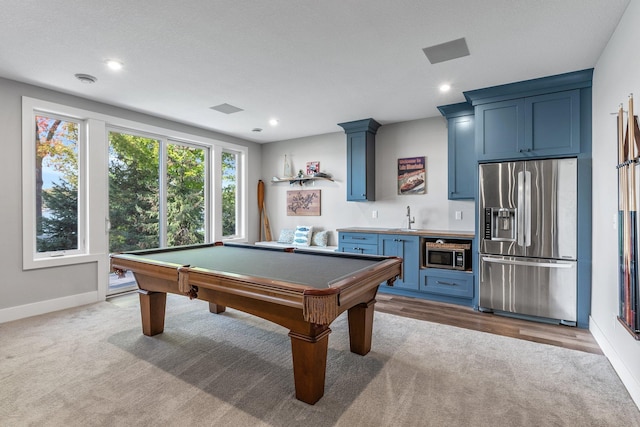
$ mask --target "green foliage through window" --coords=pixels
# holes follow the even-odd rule
[[[160,172],[161,142],[155,139],[128,134],[109,132],[109,199],[111,228],[109,237],[110,252],[154,248],[162,246],[160,230],[161,225],[166,227],[167,246],[177,246],[205,242],[205,149],[176,144],[166,144],[166,197],[165,201],[166,215],[161,216]]]
[[[200,243],[204,243],[205,239],[205,150],[174,144],[168,144],[167,155],[167,246],[175,246]]]
[[[237,155],[230,152],[222,152],[222,230],[223,236],[228,237],[234,236],[238,234],[237,229]]]
[[[111,224],[109,236],[109,251],[116,252],[143,249],[156,248],[160,246],[159,223],[159,140],[115,132],[109,132],[109,217]]]
[[[78,185],[79,175],[78,171],[79,129],[79,124],[73,121],[37,115],[35,119],[36,139],[36,193],[36,249],[38,253],[72,250],[78,249]]]

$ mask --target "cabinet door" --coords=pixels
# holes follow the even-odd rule
[[[402,277],[397,279],[393,286],[394,288],[418,290],[419,286],[419,236],[395,235],[379,235],[378,246],[378,250],[380,255],[401,257],[403,259],[402,270]]]
[[[374,145],[368,136],[366,132],[358,132],[347,135],[347,201],[374,201],[375,199],[375,158],[371,157],[374,155]]]
[[[576,154],[580,152],[580,90],[572,90],[525,98],[525,146],[526,152],[536,156],[553,155]]]
[[[448,120],[448,181],[449,199],[473,199],[475,195],[474,187],[476,166],[475,145],[475,138],[474,115],[455,117]]]
[[[488,160],[512,158],[524,148],[525,139],[524,134],[524,98],[479,105],[475,108],[476,132],[476,147],[478,160]]]

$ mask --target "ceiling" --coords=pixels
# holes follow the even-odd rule
[[[341,131],[337,123],[372,117],[383,125],[439,115],[436,106],[465,101],[462,92],[486,87],[594,67],[630,0],[287,0],[158,0],[154,1],[108,0],[3,1],[0,17],[0,76],[143,112],[261,143]],[[432,65],[421,49],[464,37],[471,55]],[[226,103],[244,110],[229,115],[210,109]],[[118,73],[107,68],[104,61],[115,58],[125,65]],[[95,84],[82,83],[73,76],[79,72],[97,77]],[[446,82],[452,86],[448,94],[439,93],[438,86]],[[273,117],[280,122],[276,127],[268,124]]]

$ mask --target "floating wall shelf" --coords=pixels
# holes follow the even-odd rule
[[[326,180],[334,182],[333,178],[327,177],[305,176],[301,177],[286,177],[282,178],[278,177],[273,177],[271,181],[272,183],[276,183],[287,182],[291,185],[296,184],[301,186],[306,184],[310,182],[314,183],[314,181],[319,180]]]

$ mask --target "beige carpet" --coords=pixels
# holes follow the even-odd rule
[[[349,353],[346,316],[341,316],[332,326],[324,397],[314,407],[295,400],[288,330],[231,309],[223,315],[209,314],[206,303],[170,295],[165,333],[152,338],[141,335],[137,303],[122,305],[105,302],[0,325],[0,425],[9,426],[373,426],[640,426],[640,413],[605,357],[376,312],[372,352],[364,357]]]

